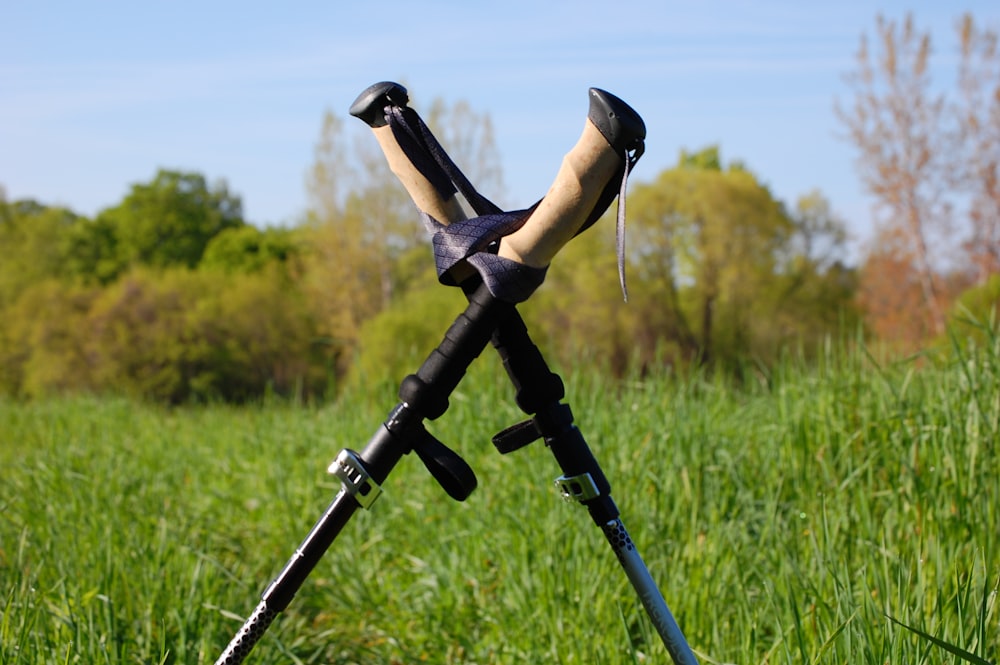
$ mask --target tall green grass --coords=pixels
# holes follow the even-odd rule
[[[704,663],[934,663],[995,661],[1000,647],[996,599],[1000,584],[1000,349],[995,338],[973,349],[957,344],[947,362],[923,358],[885,363],[847,344],[829,346],[814,363],[789,358],[770,370],[749,368],[742,381],[662,375],[610,384],[585,366],[563,371],[576,420],[609,477],[624,521],[692,647]],[[323,408],[271,403],[250,407],[204,406],[170,410],[122,400],[84,398],[0,405],[0,663],[212,663],[339,488],[324,469],[342,447],[361,448],[395,402],[395,385],[386,381]],[[452,398],[451,409],[427,428],[467,457],[481,485],[465,504],[448,499],[413,456],[403,458],[371,511],[358,513],[248,660],[252,663],[667,663],[667,655],[606,543],[582,508],[561,502],[551,484],[559,469],[541,442],[502,458],[489,443],[490,434],[522,418],[495,360],[486,355]]]

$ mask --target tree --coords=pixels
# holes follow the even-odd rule
[[[545,282],[529,300],[521,305],[520,309],[537,344],[551,352],[555,361],[575,365],[581,361],[621,376],[633,365],[653,362],[659,338],[649,336],[655,325],[641,318],[655,316],[656,307],[644,307],[647,297],[657,295],[645,285],[634,282],[628,303],[624,303],[618,278],[614,222],[604,218],[570,242],[559,254],[548,270]],[[670,361],[678,361],[678,353],[670,353]]]
[[[302,232],[307,244],[302,281],[303,287],[316,308],[316,315],[324,335],[329,340],[332,359],[343,373],[358,339],[361,325],[390,303],[399,285],[393,278],[392,268],[394,259],[417,242],[419,224],[413,223],[416,214],[404,191],[390,172],[371,137],[369,142],[356,141],[352,149],[347,148],[348,142],[341,119],[329,111],[324,116],[320,138],[315,149],[315,161],[307,181],[310,205]]]
[[[930,73],[931,35],[917,30],[909,14],[900,26],[879,16],[876,30],[878,50],[874,59],[863,35],[856,70],[848,78],[856,95],[851,110],[837,109],[852,142],[858,148],[858,168],[881,213],[873,243],[864,267],[860,292],[871,328],[886,332],[893,330],[912,347],[943,333],[949,303],[963,290],[1000,271],[1000,54],[996,32],[979,27],[968,13],[957,22],[959,46],[956,90],[932,86]],[[885,307],[903,308],[914,311],[888,311]],[[896,293],[890,293],[894,283],[900,285]]]
[[[752,173],[740,164],[722,165],[717,148],[712,147],[697,153],[682,153],[677,167],[663,171],[654,183],[637,186],[630,197],[630,269],[641,289],[654,294],[637,317],[639,326],[656,327],[642,336],[671,342],[683,357],[726,365],[750,356],[768,360],[788,341],[811,340],[831,330],[851,296],[852,283],[842,261],[844,236],[843,223],[830,212],[829,205],[816,191],[801,200],[795,215],[790,213]]]
[[[719,356],[750,350],[755,318],[754,301],[767,278],[774,276],[779,249],[786,245],[793,224],[774,197],[748,171],[738,168],[720,169],[717,147],[695,155],[683,154],[677,167],[663,172],[650,187],[635,188],[631,209],[639,211],[633,218],[632,246],[638,248],[637,266],[640,278],[648,276],[662,284],[663,306],[672,312],[674,332],[689,354],[697,354],[703,362],[709,363]]]
[[[299,292],[272,266],[273,272],[266,270],[240,275],[182,268],[154,270],[145,267],[132,270],[101,291],[88,310],[84,331],[76,335],[86,343],[95,388],[175,403],[197,398],[243,400],[261,396],[269,389],[281,394],[310,394],[325,386],[325,367],[313,354],[316,335],[311,316]]]
[[[845,222],[832,210],[830,203],[818,189],[800,196],[790,214],[794,229],[778,263],[779,287],[774,291],[776,316],[784,329],[795,331],[795,335],[807,341],[817,341],[844,326],[853,326],[859,321],[854,303],[857,285],[857,274],[855,269],[847,265],[847,234]]]
[[[91,359],[87,348],[86,321],[87,313],[97,293],[93,288],[67,284],[55,278],[46,278],[28,283],[11,304],[2,309],[0,320],[0,394],[36,397],[55,393],[86,390],[93,387]]]
[[[85,221],[73,212],[62,207],[50,207],[33,200],[22,200],[11,202],[0,200],[0,308],[15,301],[20,293],[32,284],[51,278],[64,277],[67,273],[66,261],[70,234]]]
[[[288,264],[298,257],[302,250],[302,243],[298,238],[301,234],[295,229],[277,227],[262,229],[249,225],[225,229],[212,238],[207,245],[198,268],[218,269],[230,273],[252,273],[259,272],[274,264]]]
[[[193,267],[198,264],[210,240],[225,229],[244,226],[241,198],[230,193],[225,182],[221,181],[210,187],[202,175],[161,169],[150,183],[134,184],[120,205],[100,211],[93,230],[99,239],[95,244],[99,251],[93,251],[95,269],[103,263],[105,267],[101,272],[107,277],[119,274],[129,266],[142,265],[157,267],[180,266]]]
[[[949,250],[950,207],[946,197],[949,179],[949,138],[945,130],[946,108],[943,95],[932,90],[929,63],[932,51],[930,34],[917,31],[911,14],[907,16],[901,25],[878,16],[876,28],[877,52],[871,54],[867,36],[863,34],[857,57],[857,69],[847,79],[855,95],[853,107],[847,110],[837,106],[838,115],[848,130],[848,138],[858,151],[857,163],[864,183],[885,215],[881,224],[893,238],[904,256],[914,262],[914,271],[919,283],[922,305],[928,312],[933,332],[939,334],[944,330],[945,308],[937,274]],[[871,267],[863,273],[868,279],[883,280]]]
[[[959,99],[956,110],[961,148],[955,152],[959,157],[954,169],[958,175],[959,183],[970,195],[969,217],[971,224],[971,234],[965,246],[970,259],[974,283],[983,284],[991,274],[1000,273],[1000,53],[998,49],[998,37],[997,32],[979,28],[970,14],[965,14],[958,24],[961,57],[959,68]]]

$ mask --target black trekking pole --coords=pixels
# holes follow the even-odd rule
[[[468,306],[448,330],[442,341],[415,373],[403,379],[399,391],[400,400],[360,453],[347,449],[340,452],[329,471],[341,480],[340,491],[282,570],[262,594],[261,601],[216,661],[216,665],[235,665],[242,662],[280,612],[284,610],[358,507],[369,508],[381,492],[381,485],[402,457],[413,450],[451,497],[463,501],[476,487],[476,478],[464,460],[427,432],[423,425],[423,418],[436,419],[447,410],[451,393],[461,380],[467,368],[489,343],[494,331],[514,310],[514,305],[497,299],[483,286],[470,294]]]
[[[515,301],[526,299],[544,276],[544,269],[565,242],[597,221],[617,194],[619,198],[619,272],[624,293],[623,253],[624,193],[628,171],[641,155],[645,129],[642,119],[626,103],[604,91],[591,89],[588,121],[580,141],[567,156],[545,200],[527,210],[505,214],[473,188],[408,103],[406,90],[396,83],[382,82],[367,88],[352,105],[351,113],[371,125],[390,166],[421,211],[429,228],[435,231],[435,252],[442,283],[458,283],[469,294],[485,280],[492,291]],[[570,408],[560,402],[566,396],[561,378],[550,370],[515,309],[499,323],[492,341],[516,390],[518,407],[533,417],[498,434],[492,441],[503,455],[541,438],[552,451],[564,474],[555,481],[565,499],[582,503],[605,535],[675,664],[688,665],[698,663],[622,522],[610,492],[610,484],[574,422]],[[503,255],[502,242],[517,250],[517,268],[491,257],[491,251]],[[468,221],[456,195],[461,194],[481,217]],[[609,155],[620,156],[620,165],[608,167]],[[510,280],[511,270],[524,272],[518,280]],[[621,179],[621,188],[612,188]]]

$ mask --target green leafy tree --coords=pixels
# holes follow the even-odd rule
[[[779,346],[789,342],[811,345],[842,329],[851,329],[859,323],[861,317],[854,304],[858,280],[857,271],[845,263],[847,234],[845,224],[832,210],[829,202],[817,189],[800,197],[790,215],[794,230],[786,246],[780,251],[774,283],[763,296],[766,308],[770,311],[771,326],[762,330],[770,333],[770,346]]]
[[[358,351],[352,362],[346,383],[350,386],[370,385],[384,381],[397,384],[407,374],[416,370],[420,364],[441,341],[447,327],[464,308],[467,302],[459,289],[445,287],[439,284],[433,274],[428,274],[409,287],[405,298],[398,299],[391,305],[363,323],[361,327]]]
[[[0,324],[0,394],[27,397],[40,397],[53,394],[88,390],[94,388],[93,361],[88,346],[87,319],[90,308],[98,293],[95,289],[50,278],[28,284],[15,300],[3,309]]]
[[[984,282],[967,289],[957,298],[949,317],[949,333],[958,343],[966,345],[971,342],[984,349],[990,349],[1000,343],[997,332],[1000,321],[1000,273],[993,275]],[[937,346],[949,349],[952,345],[951,340],[940,340]]]
[[[94,381],[99,389],[126,393],[167,402],[180,402],[195,398],[217,398],[243,400],[264,394],[268,389],[281,393],[312,393],[325,388],[325,366],[313,352],[316,335],[307,304],[282,274],[267,270],[251,274],[229,275],[219,271],[197,271],[177,268],[161,271],[134,269],[103,291],[88,313],[86,334],[92,360]]]
[[[68,273],[66,262],[69,236],[84,220],[66,208],[46,206],[32,200],[8,202],[0,200],[0,307],[17,299],[22,291],[33,284],[47,279],[64,277]]]
[[[655,182],[635,187],[629,202],[632,224],[629,232],[633,272],[645,293],[639,325],[655,328],[643,334],[646,339],[666,339],[682,358],[698,358],[703,362],[735,363],[746,357],[771,358],[783,344],[827,327],[815,321],[829,322],[844,304],[851,285],[843,279],[846,269],[834,259],[842,248],[844,235],[841,222],[830,214],[829,207],[817,193],[802,203],[797,216],[790,213],[752,173],[738,163],[723,168],[717,147],[691,154],[683,153],[677,167],[662,172]],[[803,316],[808,309],[813,317]]]
[[[104,262],[104,269],[98,272],[119,274],[129,266],[144,265],[158,267],[179,266],[194,267],[199,263],[210,240],[224,230],[244,226],[241,199],[230,193],[224,181],[209,187],[203,175],[161,169],[150,183],[135,184],[119,205],[100,211],[93,232],[100,242],[92,243],[88,247],[96,246],[102,251],[91,251],[90,256],[97,260],[95,268]]]
[[[643,337],[645,331],[637,315],[640,311],[650,313],[640,305],[647,290],[645,285],[634,280],[634,271],[630,272],[629,303],[624,302],[618,278],[613,222],[605,218],[571,241],[550,265],[545,282],[531,298],[520,307],[534,339],[555,362],[571,365],[582,361],[601,367],[619,376],[644,353],[655,346],[657,342]]]
[[[219,269],[231,273],[241,273],[258,272],[274,264],[285,264],[292,261],[299,256],[302,250],[302,242],[297,238],[301,234],[295,229],[277,227],[262,229],[249,225],[224,229],[209,241],[199,264],[199,268]]]
[[[125,267],[118,254],[118,239],[114,222],[107,215],[93,219],[82,219],[70,229],[66,237],[65,267],[67,275],[86,283],[107,284],[113,281]]]

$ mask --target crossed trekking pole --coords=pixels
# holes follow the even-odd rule
[[[341,481],[341,489],[284,568],[265,590],[258,605],[217,660],[216,665],[241,664],[279,613],[283,611],[357,508],[370,508],[390,472],[403,456],[413,451],[450,496],[462,502],[476,488],[477,480],[468,463],[425,430],[423,420],[440,418],[449,407],[449,398],[470,365],[490,342],[496,349],[515,388],[517,405],[531,418],[496,435],[492,441],[502,455],[543,438],[563,472],[556,482],[564,498],[584,504],[596,525],[601,528],[675,665],[697,665],[696,659],[623,524],[610,493],[610,485],[578,428],[569,407],[560,401],[566,396],[561,378],[550,370],[516,309],[543,282],[549,262],[568,241],[594,223],[619,196],[619,267],[624,291],[622,228],[626,177],[644,149],[645,127],[639,115],[620,98],[592,87],[588,117],[579,141],[566,155],[547,195],[530,208],[506,213],[476,191],[446,153],[408,102],[405,87],[384,81],[367,88],[349,110],[371,127],[388,163],[413,200],[432,236],[440,282],[461,287],[469,303],[415,374],[405,377],[399,388],[399,402],[361,451],[342,450],[328,470]],[[468,218],[458,197],[464,198],[478,216]]]

